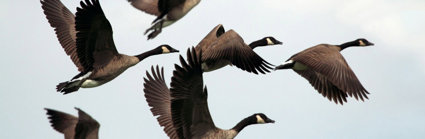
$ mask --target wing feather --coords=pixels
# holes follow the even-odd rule
[[[131,4],[134,7],[142,11],[152,15],[159,16],[160,14],[159,10],[158,9],[158,0],[128,0]]]
[[[144,89],[146,100],[148,104],[151,108],[151,111],[154,116],[158,116],[157,120],[160,125],[164,127],[164,129],[163,129],[168,136],[172,139],[179,139],[179,138],[174,127],[171,114],[171,93],[165,82],[164,77],[164,71],[161,67],[161,71],[157,65],[156,69],[156,71],[152,65],[151,70],[152,75],[147,72],[146,74],[148,78],[144,78],[145,83],[144,84]]]
[[[55,32],[60,43],[67,55],[69,55],[71,59],[80,72],[84,70],[84,68],[80,63],[77,52],[76,45],[76,36],[77,32],[75,29],[75,18],[74,14],[72,14],[68,8],[66,8],[60,0],[43,0],[42,2],[41,0],[42,8],[51,27],[55,28]]]
[[[234,65],[243,70],[257,74],[259,72],[263,74],[270,71],[272,65],[266,61],[254,52],[235,31],[231,30],[222,35],[213,43],[208,48],[204,48],[202,61],[209,63],[213,63],[220,60],[228,60]]]
[[[202,131],[207,131],[215,127],[208,109],[207,98],[207,94],[206,89],[203,88],[203,79],[202,74],[201,63],[202,51],[198,55],[192,47],[192,51],[188,50],[187,55],[187,63],[180,55],[180,60],[181,66],[175,65],[175,70],[173,71],[173,75],[171,84],[172,104],[172,113],[174,124],[181,138],[189,138],[194,135],[201,134]]]
[[[80,3],[81,7],[77,7],[76,19],[77,41],[77,51],[79,59],[85,70],[90,70],[94,68],[101,68],[110,62],[114,57],[118,55],[118,52],[115,47],[112,34],[112,28],[109,22],[105,16],[101,7],[98,0],[85,0],[85,4],[82,0]]]
[[[75,132],[75,128],[77,124],[78,120],[78,117],[73,116],[69,114],[51,109],[45,108],[45,109],[47,112],[48,118],[50,122],[52,127],[57,131],[64,134],[65,138],[66,139],[74,139]]]
[[[310,70],[304,72],[300,71],[295,71],[304,77],[306,73],[307,75],[313,77],[306,78],[319,92],[325,96],[341,103],[342,105],[342,100],[346,101],[345,97],[348,95],[353,96],[357,99],[363,100],[369,98],[367,96],[368,92],[363,86],[358,79],[347,63],[343,56],[339,53],[339,49],[336,48],[337,46],[322,44],[305,50],[293,56],[291,59],[297,62],[299,62],[307,66]]]

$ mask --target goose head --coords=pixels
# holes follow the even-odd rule
[[[265,37],[259,40],[255,41],[248,45],[253,49],[259,46],[263,46],[276,45],[281,45],[282,43],[283,42],[279,41],[273,37],[270,36],[266,37]]]
[[[275,121],[269,118],[264,114],[262,113],[257,113],[255,114],[254,114],[250,117],[253,119],[255,119],[255,124],[262,124],[271,123],[275,123]]]
[[[374,44],[363,38],[360,38],[354,41],[357,43],[357,46],[373,46]]]
[[[175,49],[170,46],[166,44],[162,45],[161,45],[156,48],[158,50],[160,50],[158,51],[162,54],[170,53],[179,52],[179,50]]]
[[[266,45],[281,45],[282,43],[283,42],[279,41],[273,37],[269,36],[270,37],[265,37],[262,39],[260,39],[264,42],[265,42]]]

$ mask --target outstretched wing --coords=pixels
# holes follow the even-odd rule
[[[152,65],[151,70],[152,75],[147,72],[146,73],[147,78],[144,78],[144,89],[146,100],[148,104],[151,108],[151,111],[154,116],[158,116],[157,120],[160,125],[164,127],[164,129],[163,129],[166,133],[171,139],[179,139],[179,138],[173,125],[172,117],[171,112],[171,93],[165,82],[164,77],[164,71],[161,67],[161,71],[157,65],[156,67],[156,71]]]
[[[110,60],[114,58],[114,56],[118,55],[113,39],[111,26],[109,22],[106,18],[103,12],[98,0],[85,0],[85,4],[83,1],[80,2],[81,8],[77,7],[76,19],[77,41],[77,50],[78,56],[82,65],[86,71],[88,71],[94,68],[101,68],[107,64],[108,64]]]
[[[149,14],[150,14],[158,16],[160,15],[160,13],[158,9],[158,0],[128,0],[131,4],[134,7]]]
[[[323,75],[310,69],[306,69],[308,70],[295,70],[296,74],[297,73],[309,81],[309,83],[325,97],[329,99],[331,101],[333,101],[338,104],[338,103],[342,104],[345,102],[347,102],[347,99],[348,95],[342,91],[337,87],[334,85]]]
[[[209,63],[213,63],[219,60],[228,60],[234,65],[243,70],[257,74],[259,72],[265,74],[265,72],[270,72],[271,67],[272,65],[266,61],[254,52],[250,47],[246,45],[243,39],[234,31],[230,30],[219,37],[217,41],[212,44],[203,52],[202,61]]]
[[[75,139],[98,139],[98,133],[100,125],[98,122],[89,115],[80,109],[78,108],[74,108],[78,110],[79,118],[78,122],[75,128]]]
[[[331,45],[322,44],[311,48],[297,54],[292,57],[293,61],[300,62],[308,67],[313,71],[295,71],[305,78],[325,97],[332,98],[335,102],[339,101],[342,105],[342,100],[346,101],[345,98],[348,94],[349,96],[353,96],[357,99],[363,100],[369,98],[367,96],[368,92],[362,85],[343,57],[337,49],[331,49]],[[334,89],[340,89],[338,91]],[[314,74],[311,72],[316,72]]]
[[[219,24],[210,31],[198,44],[195,48],[197,53],[199,54],[200,51],[204,51],[222,35],[225,33],[225,30],[222,24]]]
[[[210,129],[215,128],[215,126],[210,115],[207,102],[207,95],[206,88],[204,92],[203,83],[203,79],[202,74],[201,63],[202,51],[198,56],[195,51],[192,47],[192,51],[188,50],[187,55],[187,63],[180,55],[180,60],[181,66],[175,65],[175,70],[173,71],[173,75],[171,85],[172,107],[172,117],[175,127],[180,138],[189,138],[193,135],[204,134],[200,131],[207,131]]]
[[[77,33],[75,29],[75,18],[74,14],[71,13],[70,10],[63,5],[60,0],[42,0],[44,1],[40,1],[42,5],[42,8],[50,25],[55,29],[55,32],[60,43],[67,55],[69,55],[71,59],[79,71],[84,71],[83,67],[80,63],[77,52],[76,45],[76,35]]]
[[[78,118],[69,114],[58,111],[51,109],[45,108],[45,109],[47,112],[48,118],[50,121],[52,127],[57,131],[64,134],[65,138],[66,139],[74,139],[75,132],[75,128],[77,124],[78,120]]]

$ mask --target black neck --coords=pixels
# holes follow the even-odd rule
[[[234,130],[238,132],[238,133],[247,126],[253,124],[257,123],[256,122],[256,118],[251,116],[249,117],[248,117],[239,122],[236,126],[232,128]]]
[[[267,45],[267,41],[266,43],[263,39],[259,40],[253,42],[248,45],[253,49],[259,46],[266,46]]]
[[[140,54],[138,55],[135,56],[140,60],[138,61],[141,61],[150,56],[154,55],[161,54],[161,50],[154,49]]]
[[[357,41],[349,41],[351,42],[347,42],[340,45],[339,46],[341,49],[341,51],[346,48],[349,47],[353,46],[357,46],[358,45]]]

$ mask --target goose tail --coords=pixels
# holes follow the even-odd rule
[[[68,81],[60,83],[56,86],[57,93],[58,92],[60,92],[64,94],[64,95],[70,93],[77,91],[78,91],[81,86],[80,87],[81,81],[82,80],[77,80],[73,81]]]

